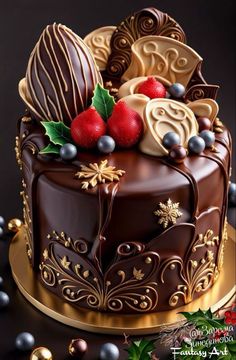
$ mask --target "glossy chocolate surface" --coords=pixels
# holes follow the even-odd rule
[[[45,146],[47,139],[43,135],[42,126],[33,121],[29,123],[20,122],[20,132],[23,167],[23,176],[30,209],[31,231],[32,263],[35,271],[40,271],[39,276],[47,287],[75,305],[106,311],[130,313],[164,310],[179,306],[191,300],[205,291],[214,283],[217,274],[211,269],[220,267],[220,256],[226,209],[231,140],[227,130],[216,135],[216,148],[218,152],[207,149],[200,155],[189,155],[182,164],[173,165],[167,158],[161,158],[144,155],[135,149],[127,151],[117,151],[107,156],[102,156],[94,152],[79,152],[78,159],[68,164],[56,158],[39,155],[38,151]],[[81,187],[81,181],[73,177],[81,165],[100,161],[108,158],[109,165],[127,171],[118,183],[101,184],[94,188],[84,191]],[[177,219],[177,223],[163,229],[154,213],[160,202],[165,202],[169,198],[179,205],[182,216]],[[183,277],[181,269],[194,261],[198,263],[200,285],[195,286],[192,279],[186,284],[186,273]],[[207,246],[197,246],[198,251],[194,251],[194,245],[200,234],[206,234],[209,229],[218,240]],[[205,279],[206,290],[201,283],[201,266],[200,261],[205,258],[205,263],[209,265],[205,270],[210,280]],[[180,285],[186,286],[189,294],[179,296],[177,301],[174,295]],[[64,245],[69,236],[71,244]],[[191,286],[196,287],[195,291],[190,291]],[[206,260],[214,256],[214,261]],[[49,251],[45,257],[44,249]],[[65,259],[64,268],[61,264]]]

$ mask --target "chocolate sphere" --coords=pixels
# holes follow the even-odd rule
[[[173,132],[169,132],[165,134],[163,138],[162,143],[165,148],[170,149],[175,145],[179,145],[181,140],[180,137],[177,133]]]
[[[106,135],[100,137],[97,144],[98,150],[102,153],[108,154],[114,151],[115,147],[115,143],[114,139],[110,136]]]
[[[230,205],[235,206],[236,206],[236,184],[234,183],[230,183],[229,188],[229,194],[228,192],[229,201]]]
[[[203,131],[204,130],[209,130],[212,126],[211,120],[209,118],[205,117],[198,117],[197,120],[199,127],[199,132]]]
[[[194,136],[189,139],[188,146],[189,149],[192,153],[199,154],[203,151],[204,151],[205,147],[205,141],[199,136]]]
[[[90,50],[81,38],[64,25],[54,23],[53,25],[48,25],[43,32],[30,57],[26,74],[26,93],[30,95],[32,105],[29,110],[35,109],[32,115],[40,120],[62,121],[68,124],[81,112],[90,106],[94,88],[99,81],[102,84],[101,76],[94,59]]]
[[[9,303],[10,302],[8,294],[3,291],[0,291],[0,309],[1,309],[7,306]]]
[[[169,87],[168,91],[171,95],[172,97],[176,98],[180,98],[184,96],[185,92],[185,87],[180,83],[175,83],[173,84]]]
[[[3,228],[5,224],[5,220],[1,215],[0,218],[0,227],[2,227]]]
[[[53,357],[51,351],[45,347],[39,347],[35,349],[34,349],[32,353],[31,352],[30,360],[53,360]]]
[[[100,350],[100,360],[118,360],[119,358],[119,350],[117,346],[115,344],[111,343],[107,343],[103,344]]]
[[[209,130],[203,130],[199,135],[205,142],[206,147],[211,147],[215,142],[215,136],[214,132],[213,132]]]
[[[28,332],[23,332],[17,335],[15,342],[15,345],[17,349],[23,351],[27,351],[31,350],[35,343],[35,340],[32,334]]]
[[[71,160],[75,158],[77,154],[77,150],[76,146],[70,143],[65,143],[60,149],[60,155],[62,159],[68,161],[66,160]]]
[[[182,163],[186,157],[187,156],[187,152],[185,148],[183,146],[179,145],[176,145],[172,147],[169,153],[169,156],[172,161],[176,163]]]
[[[81,359],[86,352],[88,348],[87,343],[85,340],[79,338],[77,339],[73,339],[70,344],[69,347],[69,352],[71,356],[77,357]]]

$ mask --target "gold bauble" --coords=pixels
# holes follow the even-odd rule
[[[19,231],[23,224],[21,220],[16,218],[12,219],[8,222],[8,230],[15,233]]]
[[[31,352],[30,360],[53,360],[52,354],[50,350],[45,347],[37,347],[39,348],[34,349],[32,353]]]

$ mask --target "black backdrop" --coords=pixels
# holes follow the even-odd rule
[[[205,0],[190,1],[186,0],[162,0],[158,1],[130,0],[120,0],[116,1],[108,0],[82,0],[42,0],[38,1],[26,0],[0,0],[0,165],[0,214],[8,218],[21,215],[21,206],[19,194],[20,186],[20,175],[15,161],[14,142],[17,120],[24,110],[24,106],[19,97],[17,89],[18,82],[24,75],[29,55],[42,30],[46,25],[55,21],[63,23],[70,27],[82,37],[96,27],[116,24],[129,13],[147,6],[154,6],[172,15],[181,25],[187,34],[188,42],[204,59],[203,72],[208,82],[219,84],[221,88],[218,99],[220,106],[220,116],[235,135],[235,54],[234,21],[235,15],[233,7],[234,1],[230,0],[225,1]]]

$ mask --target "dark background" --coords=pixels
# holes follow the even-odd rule
[[[79,0],[42,0],[38,1],[28,0],[0,0],[0,165],[0,214],[7,219],[14,217],[21,217],[20,180],[20,174],[15,161],[14,144],[17,120],[23,113],[25,107],[18,95],[17,87],[20,79],[24,76],[29,56],[44,27],[49,23],[60,22],[70,27],[82,37],[95,28],[107,25],[115,25],[132,12],[147,6],[154,6],[163,11],[168,13],[178,21],[187,34],[188,44],[196,50],[204,59],[203,68],[203,75],[209,83],[219,84],[221,88],[218,97],[220,108],[220,118],[230,129],[235,142],[235,65],[235,20],[234,1],[197,0],[163,0],[157,1],[127,0],[107,1]],[[0,360],[28,359],[29,356],[19,354],[14,352],[14,337],[19,331],[28,330],[37,335],[37,344],[50,346],[55,355],[55,360],[65,359],[66,347],[70,338],[80,335],[84,337],[84,334],[61,325],[43,316],[26,303],[19,293],[15,291],[15,285],[9,281],[4,288],[12,295],[11,304],[8,310],[0,315],[1,334],[0,339]],[[6,278],[10,273],[7,263],[6,242],[0,244],[0,276],[4,272],[6,284]],[[85,335],[95,346],[104,341],[111,340],[106,336]],[[92,360],[96,358],[91,352],[88,359]],[[119,344],[123,343],[118,339]]]

